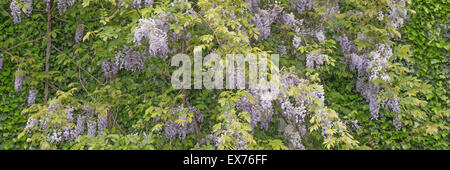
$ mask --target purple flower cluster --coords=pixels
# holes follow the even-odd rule
[[[245,97],[244,97],[240,100],[236,102],[236,108],[241,111],[250,113],[250,118],[251,118],[249,123],[251,124],[253,130],[257,125],[259,122],[260,124],[262,129],[266,130],[267,131],[268,130],[268,126],[272,118],[273,113],[274,113],[272,104],[271,100],[263,100],[260,98],[260,94],[254,93],[253,95],[255,99],[253,103]]]
[[[107,126],[107,117],[105,116],[101,116],[98,120],[98,132],[99,134],[105,130]]]
[[[260,9],[259,6],[259,4],[261,0],[249,0],[247,1],[246,2],[247,6],[251,11],[255,12]]]
[[[77,0],[67,0],[66,2],[68,6],[73,6],[76,1]]]
[[[76,127],[75,136],[83,135],[84,133],[84,125],[86,117],[84,116],[79,115],[77,121]]]
[[[141,0],[133,0],[132,7],[132,8],[136,9],[140,9],[141,7]]]
[[[291,6],[295,9],[296,9],[299,14],[301,14],[305,11],[308,11],[314,9],[316,7],[313,3],[314,0],[292,0],[291,3],[292,3]]]
[[[22,90],[23,82],[24,77],[21,69],[19,68],[16,72],[16,76],[14,84],[14,89],[16,92],[20,92]]]
[[[310,114],[314,114],[314,113],[321,125],[322,135],[324,139],[328,139],[333,136],[327,131],[330,129],[337,129],[339,133],[343,133],[344,129],[341,120],[330,117],[330,110],[325,105],[324,89],[322,85],[311,84],[306,80],[297,78],[296,73],[288,72],[281,75],[281,85],[282,87],[280,96],[277,100],[280,105],[282,111],[282,115],[287,119],[285,130],[285,134],[295,149],[303,149],[301,142],[302,137],[306,134],[306,125],[305,118]],[[298,93],[302,96],[297,97],[297,95],[292,96],[292,92]],[[314,111],[310,108],[314,106]]]
[[[23,3],[24,1],[25,13],[28,17],[32,12],[33,6],[32,8],[33,3],[32,0],[24,0]]]
[[[40,117],[39,122],[41,126],[42,131],[43,130],[47,130],[48,126],[48,123],[50,118],[48,117],[44,117],[46,118],[41,118]]]
[[[255,12],[253,18],[254,16],[253,24],[254,24],[256,28],[258,28],[260,34],[259,35],[260,39],[263,39],[261,40],[268,38],[271,34],[271,26],[274,21],[277,20],[281,12],[282,8],[278,7],[275,7],[270,10],[260,9]]]
[[[48,107],[48,111],[52,113],[56,113],[58,109],[62,108],[61,107],[61,104],[58,102],[55,102],[51,103]]]
[[[306,150],[302,142],[302,135],[301,135],[298,133],[293,125],[287,125],[284,130],[284,136],[287,137],[287,138],[292,145],[293,147],[293,149],[300,150]],[[306,132],[306,128],[302,128],[305,130]]]
[[[35,118],[31,118],[27,120],[27,123],[24,129],[25,130],[33,128],[38,124],[38,120]]]
[[[391,98],[386,98],[383,104],[383,105],[387,105],[387,106],[394,114],[394,126],[397,131],[401,129],[402,124],[401,120],[398,114],[399,114],[400,110],[400,106],[398,102],[399,102],[397,97],[393,97]]]
[[[401,28],[403,26],[404,22],[404,21],[407,17],[407,11],[405,7],[405,2],[404,0],[400,0],[396,2],[398,3],[391,2],[389,5],[389,18],[392,22],[387,23],[388,26],[392,26],[397,28]]]
[[[75,43],[79,44],[82,40],[84,32],[84,25],[80,24],[76,29],[74,39]]]
[[[75,131],[72,127],[68,126],[64,126],[63,129],[63,137],[65,138],[62,138],[66,141],[73,141],[76,137]]]
[[[143,52],[136,51],[131,47],[125,46],[123,50],[120,52],[116,54],[114,63],[105,63],[107,62],[102,63],[102,69],[104,72],[106,77],[117,74],[119,68],[120,69],[125,69],[129,71],[135,72],[143,69],[147,58],[146,57]]]
[[[347,35],[343,35],[337,39],[340,43],[341,49],[343,53],[348,65],[351,70],[357,70],[358,74],[356,84],[356,89],[366,100],[369,104],[369,108],[371,115],[372,119],[376,119],[377,121],[380,107],[380,104],[385,105],[385,104],[390,105],[389,109],[395,112],[399,110],[398,102],[385,103],[380,103],[378,100],[378,93],[383,89],[377,85],[370,83],[370,81],[377,80],[381,80],[386,82],[390,82],[391,78],[386,71],[389,65],[389,60],[393,55],[392,49],[389,44],[377,44],[374,50],[366,52],[358,51],[358,50],[352,41],[350,41]],[[358,39],[368,42],[373,42],[364,34],[360,32],[357,36]],[[389,100],[384,101],[389,102]]]
[[[147,7],[152,7],[154,2],[153,0],[145,0],[144,5]]]
[[[96,121],[90,120],[89,120],[87,124],[88,130],[88,135],[92,135],[90,136],[95,137],[96,132],[97,128],[97,124]]]
[[[355,65],[359,65],[360,68],[362,61],[352,61],[352,57],[353,58],[357,60],[359,59],[359,56],[357,56],[358,55],[353,53],[357,51],[357,50],[356,46],[352,43],[345,34],[337,38],[340,44],[341,50],[343,53],[347,63],[352,71],[355,69]],[[352,56],[355,55],[357,55],[356,56]]]
[[[50,143],[51,144],[59,142],[61,142],[62,138],[62,132],[58,130],[54,130],[53,133],[53,135],[47,138],[49,138],[48,140]]]
[[[103,72],[105,77],[109,79],[113,78],[114,76],[115,78],[115,74],[116,76],[119,70],[119,67],[118,62],[111,62],[106,60],[102,62],[101,67],[101,68]]]
[[[259,37],[262,39],[265,39],[269,37],[271,33],[271,27],[270,27],[273,21],[270,18],[269,12],[266,10],[260,10],[255,14],[254,19],[255,19],[254,22],[256,28],[258,28],[260,35],[259,33]]]
[[[172,140],[176,138],[178,136],[182,140],[184,140],[187,134],[191,134],[194,133],[195,129],[194,120],[188,120],[188,116],[191,112],[197,120],[195,120],[199,123],[203,122],[203,116],[198,109],[194,107],[190,107],[186,108],[184,106],[180,106],[171,110],[171,115],[175,117],[177,117],[177,119],[170,119],[165,122],[164,130],[166,138]],[[185,123],[178,123],[177,120]]]
[[[292,40],[293,47],[297,48],[300,47],[302,41],[300,37],[298,36],[294,36],[293,41]]]
[[[29,94],[27,102],[28,106],[30,106],[34,104],[35,104],[36,96],[38,92],[38,91],[33,85],[29,90]]]
[[[66,11],[67,7],[67,5],[66,0],[58,0],[57,7],[59,11],[60,15],[61,15]]]
[[[306,67],[309,68],[313,68],[320,69],[320,66],[324,64],[324,60],[326,62],[328,62],[328,56],[323,54],[317,53],[313,54],[307,54],[306,57]]]
[[[169,24],[164,13],[155,19],[139,19],[139,27],[135,31],[134,40],[138,45],[142,44],[144,38],[149,40],[149,45],[148,49],[151,56],[155,56],[159,55],[163,59],[167,59],[167,54],[169,50],[168,45],[168,33],[169,29],[168,28]]]
[[[279,45],[277,49],[277,51],[281,54],[282,54],[286,55],[287,53],[286,46],[282,45]]]
[[[40,131],[46,134],[48,141],[52,144],[58,143],[66,141],[72,141],[81,135],[85,135],[85,126],[87,126],[87,135],[92,135],[90,136],[95,137],[97,133],[100,134],[104,131],[107,126],[107,116],[99,116],[97,120],[95,118],[98,113],[95,108],[92,108],[85,104],[81,109],[87,114],[78,114],[77,119],[74,126],[74,115],[75,107],[68,105],[64,108],[65,114],[61,115],[63,105],[58,102],[53,102],[49,104],[48,109],[47,115],[43,116],[39,118],[29,118],[26,125],[25,129],[27,133],[31,131]],[[59,117],[67,120],[56,124],[51,118],[53,117]],[[37,127],[38,123],[41,126]]]
[[[16,0],[12,0],[10,5],[11,13],[12,17],[13,15],[13,20],[14,24],[17,24],[21,22],[21,10],[18,5],[19,5]]]
[[[283,110],[282,114],[286,116],[288,118],[295,121],[296,124],[300,124],[305,121],[306,113],[306,108],[302,102],[299,102],[298,106],[294,106],[291,102],[292,101],[285,99],[287,100],[281,100],[281,109]]]
[[[66,119],[68,123],[73,123],[74,117],[73,119],[73,114],[74,108],[70,106],[67,106],[66,109]]]
[[[323,30],[320,30],[315,32],[315,36],[320,43],[323,43],[326,38]]]
[[[386,72],[388,65],[388,61],[392,54],[392,50],[389,45],[385,44],[377,44],[376,49],[367,54],[358,55],[353,45],[349,45],[345,48],[346,44],[352,44],[350,43],[346,43],[346,38],[341,38],[341,48],[345,49],[344,54],[352,51],[355,53],[349,54],[350,58],[348,60],[350,68],[358,70],[358,75],[356,85],[356,89],[366,100],[369,104],[369,109],[371,113],[373,119],[377,120],[380,107],[380,102],[378,102],[378,98],[377,94],[382,89],[377,85],[372,84],[368,81],[380,79],[388,83],[391,79],[390,77]]]
[[[68,6],[73,6],[76,1],[77,0],[58,0],[57,7],[59,11],[60,15],[62,15],[65,11],[66,13],[67,7]]]
[[[295,15],[292,13],[284,13],[281,17],[281,21],[283,24],[284,25],[293,25],[300,24],[299,21],[298,22],[295,18]]]
[[[1,58],[0,59],[0,69],[2,69],[3,64],[3,60],[5,59]]]
[[[369,109],[371,113],[371,118],[377,120],[380,107],[380,103],[378,101],[377,93],[379,92],[380,88],[378,85],[374,85],[366,82],[362,78],[358,78],[356,82],[356,89],[366,100],[369,104]]]
[[[254,19],[252,22],[259,31],[259,36],[261,40],[268,38],[271,34],[271,26],[274,21],[283,17],[280,15],[283,9],[282,7],[279,7],[275,5],[273,8],[269,9],[261,9],[259,6],[260,0],[250,0],[246,2],[246,3],[252,14]]]

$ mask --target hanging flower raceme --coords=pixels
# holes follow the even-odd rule
[[[27,101],[28,106],[30,106],[34,104],[35,104],[36,96],[38,92],[38,91],[33,85],[29,90],[28,103]]]
[[[144,67],[146,59],[147,59],[143,52],[137,51],[133,49],[133,47],[124,46],[123,50],[116,54],[114,63],[108,63],[106,62],[102,63],[102,68],[105,74],[105,77],[110,77],[113,75],[117,74],[119,68],[120,69],[126,69],[126,70],[134,72],[142,70]]]
[[[3,65],[3,60],[5,59],[1,58],[0,59],[0,69],[2,69]]]
[[[75,43],[79,44],[82,40],[83,36],[84,29],[84,25],[80,24],[76,29],[74,39]]]
[[[139,22],[139,26],[135,31],[134,38],[134,42],[140,45],[144,42],[144,39],[148,40],[149,45],[148,48],[149,53],[151,56],[155,56],[160,55],[161,59],[165,59],[169,56],[167,56],[169,50],[168,45],[168,29],[166,25],[167,21],[162,18],[157,18],[159,19],[140,19]]]
[[[16,76],[14,84],[14,89],[16,92],[20,92],[22,90],[23,80],[24,78],[22,70],[19,68],[16,72],[16,74],[15,72]]]
[[[17,24],[21,22],[21,11],[18,5],[19,5],[16,0],[12,0],[10,5],[11,13],[12,17],[13,15],[13,20],[14,24]]]

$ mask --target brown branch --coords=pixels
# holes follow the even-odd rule
[[[81,75],[80,72],[80,66],[78,69],[78,75],[80,83],[87,94],[89,95],[89,93],[85,86],[84,85],[82,81]]]
[[[13,56],[9,51],[22,45],[28,43],[38,41],[44,37],[40,37],[40,38],[33,40],[31,40],[19,43],[14,46],[11,47],[5,50],[4,49],[0,49],[0,51],[7,54],[11,56]]]
[[[47,75],[49,71],[49,62],[51,46],[51,35],[50,37],[51,29],[51,9],[50,2],[47,2],[47,9],[46,7],[47,13],[47,32],[46,36],[47,40],[46,54],[45,63],[45,71]],[[45,82],[44,97],[44,104],[48,103],[47,102],[48,94],[48,89],[49,85],[48,78],[45,78]]]
[[[120,126],[117,122],[114,117],[114,115],[111,115],[111,117],[113,120],[113,121],[118,128],[120,132],[124,135],[128,134],[120,127]],[[117,110],[116,108],[116,112],[117,114]]]
[[[193,115],[193,119],[195,131],[195,135],[198,136],[200,135],[200,129],[196,119],[195,112]],[[183,87],[181,90],[183,94],[183,103],[184,103],[189,106],[191,106],[189,102],[186,98],[186,91]]]
[[[289,124],[293,122],[288,121],[290,120],[286,118],[283,114],[283,113],[280,112],[279,115],[281,116],[285,123]],[[292,125],[294,126],[296,131],[301,135],[302,134],[299,127],[295,124]],[[279,105],[278,101],[274,101],[276,105]]]

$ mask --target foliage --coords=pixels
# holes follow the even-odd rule
[[[0,148],[6,149],[258,149],[449,149],[448,123],[450,114],[448,92],[450,73],[448,66],[448,2],[441,0],[420,1],[398,0],[278,0],[199,0],[191,1],[169,0],[155,1],[125,0],[1,0],[0,53]],[[225,89],[174,89],[170,83],[175,67],[170,66],[171,57],[181,52],[191,57],[201,51],[205,55],[214,52],[222,56],[236,53],[261,55],[275,53],[280,54],[279,68],[281,94],[270,100],[263,100],[266,91],[246,89],[233,90]],[[277,64],[270,60],[269,67]],[[205,65],[203,71],[211,69]]]

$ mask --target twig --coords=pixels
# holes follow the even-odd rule
[[[49,85],[53,90],[58,91],[61,89],[57,87],[56,86],[51,84],[50,82]]]
[[[61,22],[71,23],[68,21],[60,18],[55,15],[53,17],[58,20],[63,21]]]
[[[33,40],[31,40],[19,43],[14,46],[7,49],[6,51],[10,51],[10,50],[18,47],[24,44],[33,42],[38,41],[44,37],[40,37],[40,38]]]
[[[7,51],[2,49],[0,49],[0,50],[1,52],[2,50],[2,52],[11,56],[14,56]]]
[[[105,84],[100,82],[99,80],[87,71],[80,66],[78,66],[79,68],[85,72],[91,77],[97,81],[100,85],[105,86]]]

